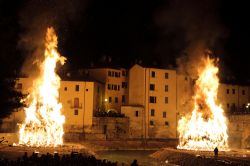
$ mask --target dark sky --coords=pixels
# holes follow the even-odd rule
[[[195,58],[194,51],[196,49],[208,48],[212,50],[215,56],[220,58],[221,75],[225,78],[229,76],[234,76],[237,81],[246,81],[250,79],[249,60],[249,46],[250,32],[248,10],[247,2],[231,2],[227,0],[191,0],[187,1],[181,0],[109,0],[102,1],[94,0],[47,0],[46,2],[42,0],[31,0],[13,1],[0,0],[0,59],[6,71],[12,70],[16,67],[20,67],[26,59],[32,59],[32,56],[39,53],[42,38],[47,26],[51,25],[55,27],[58,33],[59,41],[59,49],[62,55],[66,56],[68,60],[66,68],[79,68],[93,65],[108,64],[108,59],[112,59],[110,65],[129,67],[135,62],[140,60],[145,64],[152,66],[157,65],[163,67],[176,66],[176,59],[185,55],[190,59]]]

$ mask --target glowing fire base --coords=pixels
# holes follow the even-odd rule
[[[55,71],[57,62],[60,62],[63,66],[65,59],[56,51],[57,45],[57,37],[53,28],[48,28],[45,40],[45,45],[44,60],[40,64],[39,68],[40,70],[40,74],[37,78],[33,80],[33,85],[31,90],[24,102],[29,106],[24,109],[26,116],[25,122],[20,126],[19,135],[19,144],[29,146],[55,146],[63,144],[63,126],[65,118],[61,113],[62,104],[58,102],[59,95],[58,91],[60,87],[60,78]]]
[[[194,105],[194,109],[191,115],[182,117],[178,122],[179,142],[178,149],[196,150],[209,151],[213,151],[216,146],[221,150],[228,150],[228,139],[226,119],[223,114],[224,112],[221,106],[217,104],[217,95],[219,83],[219,79],[217,75],[218,71],[218,67],[215,66],[215,60],[214,60],[207,57],[202,59],[202,62],[198,69],[198,73],[199,77],[196,81],[195,88]]]

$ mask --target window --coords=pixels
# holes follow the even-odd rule
[[[155,72],[153,70],[151,73],[151,77],[155,78],[153,77],[155,77]]]
[[[111,71],[108,71],[108,76],[111,76]]]
[[[114,77],[114,71],[112,71],[112,77]]]
[[[64,87],[64,91],[67,91],[67,87]]]
[[[166,118],[166,112],[163,112],[163,118]]]
[[[150,90],[153,91],[155,90],[155,85],[154,84],[150,84]]]
[[[122,76],[126,76],[126,73],[123,69],[122,74]]]
[[[88,91],[88,89],[85,90]]]
[[[108,84],[108,88],[110,91],[111,87],[111,86],[112,85]]]
[[[118,72],[115,72],[115,77],[118,77]]]
[[[229,89],[227,89],[227,94],[229,94]]]
[[[169,78],[169,74],[167,73],[165,73],[165,79],[168,79]]]
[[[20,90],[22,89],[22,83],[18,83],[17,85],[17,89]]]
[[[165,92],[168,92],[168,85],[165,85]]]
[[[115,97],[115,103],[118,103],[118,97]]]
[[[168,103],[168,97],[165,97],[165,103]]]
[[[169,122],[167,121],[165,121],[165,126],[169,126]]]
[[[235,89],[232,89],[232,94],[235,94]]]
[[[112,101],[112,97],[109,97],[109,103],[113,102]]]
[[[75,109],[74,111],[74,115],[78,115],[78,109]]]
[[[74,98],[74,108],[79,108],[79,98]]]
[[[76,85],[75,87],[75,91],[79,91],[79,85]]]
[[[127,82],[122,82],[122,88],[127,88]]]
[[[150,101],[148,102],[152,103],[156,103],[156,97],[154,96],[150,96]]]
[[[188,79],[186,76],[185,78],[186,82]]]
[[[118,92],[120,89],[120,85],[118,85]]]
[[[118,72],[118,77],[120,77],[120,72]]]
[[[125,103],[126,102],[125,95],[122,95],[122,103]]]
[[[242,95],[245,95],[245,90],[242,90]]]
[[[153,126],[154,125],[154,121],[150,120],[150,125]]]
[[[117,85],[114,85],[114,90],[117,90]]]
[[[154,116],[155,114],[155,110],[153,109],[151,109],[151,116]]]
[[[139,111],[135,111],[135,116],[138,117],[139,115]]]
[[[111,87],[112,91],[114,89],[114,85],[112,83],[112,89]]]
[[[229,108],[229,103],[227,103],[227,108]]]

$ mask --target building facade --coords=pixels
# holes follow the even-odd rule
[[[218,94],[218,100],[221,105],[226,113],[235,113],[244,111],[248,102],[250,101],[249,90],[249,86],[243,86],[239,85],[227,84],[222,83],[219,85]]]
[[[120,68],[115,69],[113,68],[96,68],[94,69],[86,69],[86,71],[85,71],[88,75],[90,77],[94,78],[99,81],[104,83],[105,85],[105,93],[104,102],[105,110],[113,110],[119,112],[120,112],[121,108],[122,105],[126,105],[128,101],[128,72],[126,69]]]
[[[136,138],[140,137],[145,139],[162,138],[164,139],[169,138],[176,138],[177,134],[176,124],[177,114],[177,95],[176,91],[177,85],[177,78],[176,71],[172,70],[152,68],[147,68],[136,64],[130,69],[129,74],[129,101],[127,106],[122,107],[122,113],[129,117],[130,121],[130,134],[131,138]],[[138,133],[141,129],[142,131]]]

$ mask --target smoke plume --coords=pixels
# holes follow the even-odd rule
[[[66,32],[69,24],[78,19],[85,6],[85,2],[78,0],[48,0],[44,1],[40,0],[29,0],[25,4],[20,12],[19,17],[19,23],[21,27],[21,31],[20,38],[18,45],[21,50],[25,52],[25,61],[23,65],[23,69],[22,70],[23,74],[31,76],[38,72],[38,60],[43,57],[44,49],[44,40],[46,31],[48,27],[53,26],[56,30],[60,29]],[[63,37],[63,39],[66,35],[62,35],[58,38]]]
[[[199,63],[201,56],[205,56],[204,55],[208,49],[213,49],[215,46],[218,47],[218,39],[226,37],[226,32],[224,28],[220,23],[219,18],[219,4],[214,0],[206,0],[202,1],[196,0],[185,1],[177,0],[172,0],[167,4],[156,14],[155,21],[160,30],[160,35],[162,36],[164,44],[161,43],[157,50],[159,52],[164,49],[167,45],[171,45],[171,48],[176,50],[174,51],[170,52],[177,55],[171,55],[178,59],[176,61],[178,68],[178,72],[189,75],[196,78],[196,71],[194,70],[195,66]],[[174,36],[173,38],[167,41],[164,38],[169,38],[169,36]],[[166,54],[163,56],[172,56],[170,55],[165,55],[169,53],[162,51]]]

